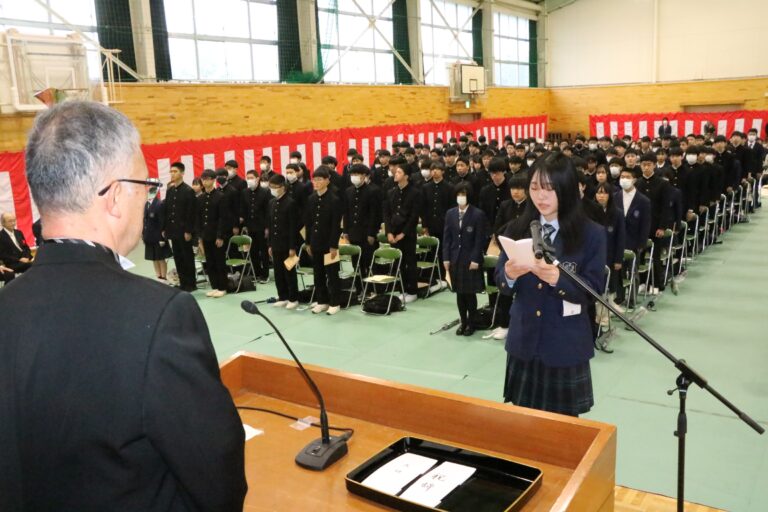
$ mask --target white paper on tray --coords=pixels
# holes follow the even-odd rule
[[[445,497],[456,488],[461,485],[475,473],[476,468],[459,464],[448,462],[443,462],[410,486],[407,490],[400,495],[400,498],[426,506],[434,508],[438,506]]]
[[[412,453],[405,453],[382,466],[362,481],[362,485],[366,486],[387,494],[396,495],[410,482],[426,472],[437,463],[437,460]]]

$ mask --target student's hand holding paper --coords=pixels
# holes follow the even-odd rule
[[[509,279],[516,280],[521,276],[531,271],[531,265],[527,263],[519,263],[515,261],[509,260],[504,265],[505,274]]]
[[[532,272],[543,281],[553,286],[557,284],[560,274],[559,268],[555,265],[547,263],[544,259],[536,260],[536,261],[532,269]]]

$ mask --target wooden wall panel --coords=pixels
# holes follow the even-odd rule
[[[636,85],[559,88],[549,89],[550,94],[549,127],[550,131],[575,134],[579,132],[589,134],[589,114],[663,112],[682,111],[685,105],[708,104],[722,104],[741,103],[746,110],[768,109],[768,99],[765,95],[768,91],[768,78],[757,79],[729,80]]]

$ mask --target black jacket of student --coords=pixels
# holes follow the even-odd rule
[[[231,235],[232,220],[230,219],[231,211],[222,190],[213,188],[210,193],[204,191],[197,199],[197,206],[196,231],[199,235],[200,239],[206,242],[214,241],[221,238],[226,243]]]
[[[112,253],[103,248],[74,243],[43,245],[32,268],[0,292],[0,307],[4,313],[0,345],[0,504],[2,512],[28,511],[199,512],[241,512],[247,487],[244,471],[244,438],[242,424],[229,394],[221,382],[217,360],[204,317],[191,295],[122,270]]]
[[[431,236],[442,237],[444,230],[445,217],[446,212],[456,204],[455,195],[453,186],[444,179],[438,183],[431,179],[430,182],[423,184],[421,189],[423,201],[421,213],[423,226],[426,228]]]
[[[165,233],[166,238],[173,240],[179,240],[183,239],[185,233],[194,233],[195,229],[195,216],[196,200],[194,190],[186,182],[182,182],[177,186],[168,186],[163,203],[162,214],[162,229]]]
[[[686,185],[683,190],[684,202],[684,208],[699,214],[699,206],[709,205],[710,186],[709,181],[710,177],[705,168],[697,163],[692,165],[688,165],[688,171]]]
[[[244,220],[244,225],[248,230],[249,235],[254,239],[259,238],[264,239],[264,231],[267,226],[269,211],[269,203],[272,198],[270,192],[266,189],[259,186],[252,190],[246,187],[241,193],[241,210]]]
[[[613,264],[623,264],[623,256],[625,248],[625,224],[623,216],[623,211],[619,211],[615,204],[608,208],[604,208],[597,203],[597,208],[587,212],[587,216],[605,228],[606,234],[606,245],[607,251],[606,264],[614,271]]]
[[[281,198],[272,198],[269,207],[269,245],[273,251],[277,251],[281,253],[286,253],[292,249],[298,251],[298,231],[297,226],[299,213],[294,200],[287,192]]]
[[[651,220],[649,232],[645,236],[654,238],[656,230],[671,228],[673,223],[673,215],[670,207],[669,190],[670,184],[654,173],[650,178],[646,178],[642,175],[637,179],[636,184],[637,190],[646,196],[650,200],[651,206]]]
[[[238,182],[233,179],[229,180],[219,189],[222,193],[223,197],[221,206],[225,211],[224,216],[230,221],[230,229],[224,238],[225,241],[228,241],[229,237],[233,235],[231,227],[240,227],[239,219],[244,216],[241,212],[241,194],[243,189],[238,188],[239,186]]]
[[[651,204],[649,199],[637,189],[626,213],[624,215],[623,190],[618,190],[614,195],[614,202],[621,215],[623,216],[625,224],[625,249],[631,250],[638,253],[645,249],[649,235],[651,224]]]
[[[498,187],[492,182],[484,186],[481,190],[479,196],[479,207],[485,214],[489,225],[494,225],[496,217],[502,202],[509,198],[509,186],[505,179]]]
[[[306,242],[312,249],[313,254],[317,257],[321,257],[332,248],[337,250],[341,231],[341,221],[343,213],[342,203],[334,193],[328,188],[321,196],[314,192],[309,198],[305,214]]]
[[[31,259],[31,251],[22,232],[16,229],[14,231],[14,235],[20,249],[14,244],[10,236],[5,229],[0,228],[0,260],[8,267],[12,269],[18,265],[27,265],[19,263],[21,258],[27,258]]]
[[[406,239],[416,239],[416,229],[420,215],[421,197],[417,189],[413,186],[409,184],[402,188],[396,185],[389,191],[383,207],[383,217],[386,233],[392,233],[393,235],[404,234]]]
[[[510,198],[502,202],[498,211],[496,217],[493,227],[493,234],[497,236],[502,235],[510,223],[520,217],[525,210],[527,203],[527,199],[526,199],[519,203]]]
[[[479,196],[479,187],[475,177],[472,173],[468,172],[463,176],[460,176],[457,171],[449,181],[454,187],[459,184],[464,183],[468,184],[470,187],[470,193],[468,196],[468,202],[474,206],[478,206]]]
[[[452,287],[456,293],[477,293],[482,292],[483,283],[482,272],[484,251],[488,241],[488,222],[483,212],[472,205],[468,205],[461,222],[459,222],[459,207],[450,208],[446,214],[445,225],[441,247],[442,253],[441,258],[442,262],[450,262],[450,274],[453,280]],[[477,263],[479,268],[473,271],[468,270],[471,263]]]
[[[358,245],[367,244],[367,237],[376,237],[380,229],[382,204],[379,191],[370,184],[364,184],[359,187],[350,186],[346,191],[345,211],[343,217],[343,230],[348,236],[351,243]]]
[[[161,215],[163,207],[163,201],[157,196],[150,202],[148,201],[145,205],[144,225],[143,226],[142,239],[145,244],[156,244],[166,239],[162,236]]]
[[[742,172],[741,164],[728,149],[721,154],[719,153],[715,155],[715,163],[716,163],[723,167],[725,178],[725,188],[731,188],[735,190],[739,185],[741,180]]]

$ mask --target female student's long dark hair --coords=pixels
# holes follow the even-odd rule
[[[558,200],[558,217],[559,227],[558,238],[562,237],[564,252],[570,253],[578,249],[582,242],[584,225],[589,221],[583,211],[580,198],[576,171],[569,157],[561,153],[552,153],[541,156],[529,170],[528,185],[529,196],[526,209],[522,215],[509,226],[505,235],[514,239],[530,237],[530,222],[539,219],[541,215],[530,196],[530,185],[535,176],[540,184],[551,186],[555,192]]]
[[[605,211],[603,211],[603,207],[599,204],[600,217],[594,220],[604,226],[609,226],[613,225],[616,217],[619,214],[613,197],[614,189],[610,184],[606,182],[598,185],[595,193],[606,193],[608,196],[608,201],[606,205]],[[596,198],[594,202],[598,202]]]

